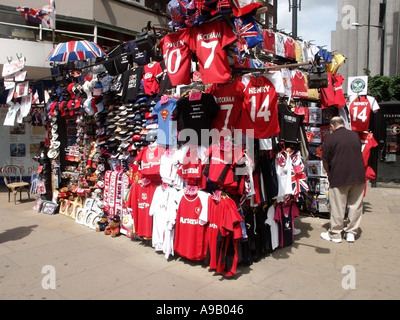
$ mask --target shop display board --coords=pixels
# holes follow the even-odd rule
[[[39,150],[40,142],[44,141],[47,135],[44,126],[33,126],[27,122],[20,124],[16,122],[14,126],[5,126],[3,125],[8,109],[8,105],[1,105],[0,108],[0,132],[1,138],[0,143],[0,147],[2,151],[0,154],[0,165],[1,167],[8,164],[14,164],[22,167],[23,177],[30,177],[38,171],[39,163],[31,159],[39,154]]]

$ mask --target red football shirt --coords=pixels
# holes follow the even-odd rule
[[[138,154],[134,160],[140,163],[139,171],[142,175],[150,179],[159,178],[160,176],[160,171],[161,157],[165,152],[165,148],[157,145],[150,145],[143,148]]]
[[[348,109],[349,109],[351,124],[351,129],[354,131],[368,131],[369,127],[370,119],[371,115],[371,111],[375,112],[379,110],[380,108],[374,97],[368,96],[351,96],[350,99]]]
[[[369,166],[368,165],[369,160],[371,152],[371,149],[376,147],[379,145],[378,144],[374,137],[372,132],[359,132],[359,134],[362,144],[362,153],[365,167]]]
[[[285,48],[285,57],[291,59],[295,60],[296,59],[296,55],[295,44],[294,39],[290,37],[287,37],[284,44]]]
[[[148,64],[144,66],[144,73],[142,78],[143,82],[143,86],[144,90],[147,95],[152,95],[158,93],[159,93],[159,84],[156,77],[163,73],[163,71],[159,62],[154,62]]]
[[[274,31],[268,29],[264,29],[263,32],[263,37],[264,41],[263,46],[263,51],[268,54],[275,54],[275,35]]]
[[[238,175],[236,171],[236,167],[244,162],[243,155],[244,154],[242,146],[234,146],[229,150],[223,151],[219,143],[211,145],[205,153],[208,158],[207,164],[205,165],[205,169],[203,170],[203,174],[216,184],[222,186],[228,190],[236,189],[238,186]]]
[[[176,86],[182,84],[191,84],[191,52],[189,48],[189,43],[191,40],[191,29],[185,28],[186,29],[181,29],[173,33],[169,33],[160,40],[160,47],[163,53],[163,57],[168,75],[172,86]]]
[[[268,138],[280,132],[278,116],[278,97],[275,89],[271,81],[265,77],[261,75],[257,77],[247,74],[242,77],[242,81],[245,86],[245,91],[244,102],[242,106],[242,111],[238,127],[246,135],[257,139]],[[253,133],[249,131],[253,129]]]
[[[197,56],[203,83],[205,84],[218,83],[225,83],[229,81],[232,73],[225,48],[234,43],[237,39],[237,37],[230,26],[224,21],[215,21],[215,22],[203,24],[193,29],[192,41],[190,43],[190,48]]]
[[[292,70],[291,73],[291,85],[292,97],[295,98],[303,98],[307,99],[308,97],[308,88],[307,88],[305,76],[303,72],[298,70]]]
[[[336,100],[334,86],[334,78],[332,73],[329,72],[327,73],[328,77],[328,87],[324,88],[320,88],[321,108],[324,109],[330,106],[335,106],[336,104]]]
[[[184,146],[179,150],[181,153],[178,166],[177,173],[182,178],[190,185],[197,185],[200,189],[204,189],[206,185],[206,178],[203,174],[203,163],[205,147],[198,147],[196,144],[191,146]]]
[[[207,229],[205,225],[208,220],[208,194],[203,191],[198,191],[197,195],[193,196],[187,195],[183,195],[176,214],[174,244],[174,251],[181,256],[191,260],[199,261],[204,259],[206,255],[206,231]]]
[[[214,84],[210,89],[210,93],[213,94],[216,99],[219,110],[216,117],[213,120],[212,124],[212,128],[216,128],[220,131],[226,129],[232,130],[236,128],[239,120],[243,102],[244,96],[244,86],[240,78],[235,78],[233,81],[226,84]]]
[[[343,90],[343,86],[342,86],[345,80],[343,76],[339,74],[335,74],[334,76],[333,74],[334,84],[334,88],[333,88],[335,96],[335,105],[337,108],[341,108],[346,105],[346,99]]]
[[[236,247],[233,249],[237,249],[235,241],[242,237],[242,232],[240,226],[240,224],[243,220],[238,211],[236,204],[232,198],[221,198],[220,201],[214,201],[210,195],[209,202],[209,222],[207,226],[207,262],[211,270],[216,270],[218,274],[228,270],[231,273],[236,273],[236,268],[238,260],[238,254],[237,250],[233,250],[228,251],[227,248],[231,246]]]
[[[134,231],[133,233],[141,237],[150,238],[152,237],[153,223],[153,217],[149,215],[150,208],[153,197],[157,184],[151,183],[143,186],[139,183],[133,183],[132,185],[127,204],[132,210],[132,216],[134,223]]]

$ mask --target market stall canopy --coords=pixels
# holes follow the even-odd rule
[[[48,55],[46,59],[47,61],[62,62],[85,60],[104,56],[105,54],[104,50],[97,44],[93,42],[85,40],[78,41],[70,41],[58,44]]]

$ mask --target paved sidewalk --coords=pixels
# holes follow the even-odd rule
[[[290,247],[276,249],[273,253],[250,266],[239,265],[240,273],[233,279],[227,279],[210,271],[204,266],[183,261],[179,258],[167,260],[150,247],[123,236],[112,238],[76,223],[73,219],[60,214],[52,216],[33,212],[33,200],[16,204],[7,202],[7,192],[0,192],[0,299],[25,300],[87,300],[113,299],[192,300],[352,300],[396,300],[400,298],[400,189],[390,188],[368,188],[365,200],[365,210],[361,226],[362,231],[355,243],[343,242],[339,244],[328,242],[320,238],[320,233],[327,230],[329,219],[301,215],[296,221],[296,227],[301,229],[301,234],[295,237],[295,243]],[[44,289],[42,283],[49,285],[48,276],[50,269],[56,272],[55,289]]]

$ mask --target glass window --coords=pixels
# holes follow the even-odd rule
[[[39,36],[39,31],[37,26],[24,19],[19,13],[15,13],[0,11],[0,21],[6,24],[0,24],[0,37],[7,38],[15,38],[27,40],[37,40]],[[18,24],[19,26],[8,25],[7,23],[14,24]],[[23,27],[27,25],[29,27]],[[29,28],[30,25],[33,28]]]

